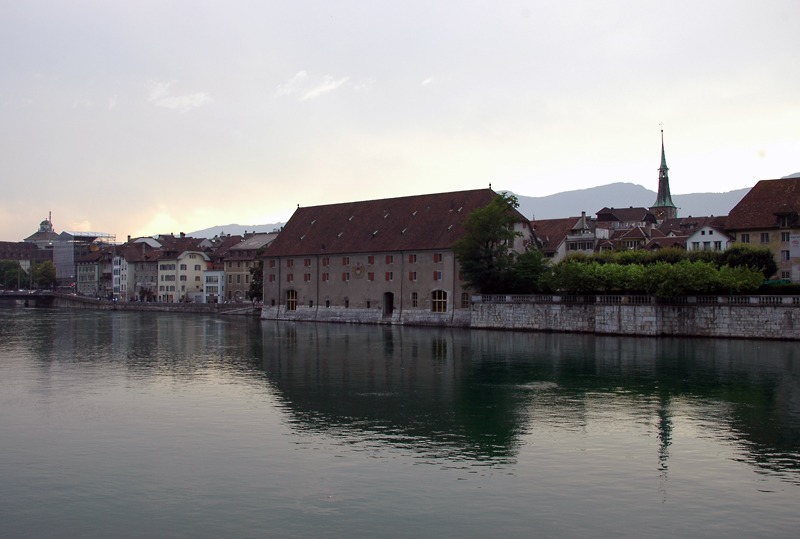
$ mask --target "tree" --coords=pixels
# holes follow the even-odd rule
[[[2,260],[0,263],[0,286],[7,289],[15,289],[23,286],[27,287],[28,283],[28,275],[21,267],[20,262],[13,260]]]
[[[249,291],[250,298],[256,301],[263,301],[263,259],[259,259],[255,267],[250,268],[250,273],[251,275]]]
[[[776,274],[778,268],[771,251],[767,248],[757,248],[740,245],[736,245],[726,250],[723,254],[724,260],[724,264],[733,268],[744,266],[756,269],[762,272],[765,280]]]
[[[513,229],[518,219],[515,210],[518,206],[518,201],[515,196],[503,193],[498,195],[488,204],[471,212],[467,217],[465,224],[466,234],[454,244],[453,250],[461,266],[465,282],[480,293],[486,294],[508,292],[513,281],[513,269],[515,258],[513,247],[514,239],[521,235]]]
[[[536,249],[530,249],[517,256],[513,267],[511,285],[509,292],[517,294],[529,294],[546,291],[549,287],[550,277],[552,270],[548,260],[540,250]]]
[[[33,283],[39,288],[54,288],[57,282],[56,275],[56,268],[52,261],[47,260],[33,266],[32,269]]]

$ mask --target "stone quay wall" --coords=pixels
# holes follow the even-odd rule
[[[571,297],[549,296],[475,296],[472,303],[470,327],[474,328],[586,333],[639,336],[674,336],[800,340],[800,296],[711,296],[679,298],[673,301],[666,301],[647,296],[589,296]]]
[[[49,306],[61,308],[103,310],[165,312],[218,314],[242,315],[257,316],[260,312],[260,308],[248,303],[232,303],[228,304],[222,303],[213,304],[193,303],[130,302],[115,302],[110,300],[64,294],[52,294],[47,296],[50,300]]]
[[[678,298],[670,301],[648,296],[557,296],[553,295],[523,296],[500,295],[496,296],[473,296],[470,309],[456,309],[440,314],[419,309],[394,312],[387,316],[379,308],[361,309],[338,307],[301,307],[288,312],[284,306],[263,307],[261,319],[368,324],[385,324],[527,331],[590,333],[601,335],[708,337],[800,340],[800,296],[705,296]]]

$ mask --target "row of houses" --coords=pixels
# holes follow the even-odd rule
[[[260,254],[276,236],[277,232],[215,237],[210,239],[188,237],[184,234],[131,238],[120,244],[115,242],[113,235],[87,232],[74,233],[66,231],[58,234],[52,231],[52,224],[49,218],[40,224],[39,231],[22,242],[0,242],[0,258],[18,260],[25,270],[33,263],[48,260],[54,262],[58,287],[81,295],[125,301],[164,302],[195,302],[210,303],[247,301],[251,299],[252,272],[260,263]]]
[[[38,232],[25,240],[43,250],[52,249],[60,286],[74,286],[77,293],[101,297],[112,296],[125,301],[196,302],[244,301],[251,298],[251,271],[263,261],[264,316],[268,318],[301,318],[355,320],[437,320],[443,317],[456,318],[469,307],[470,297],[451,247],[464,234],[467,215],[492,201],[496,194],[491,188],[298,208],[280,232],[207,238],[166,235],[136,238],[117,245],[112,236],[95,233],[54,233],[50,219],[43,221]],[[538,247],[555,262],[572,253],[590,253],[613,249],[658,249],[670,247],[722,251],[735,244],[754,244],[770,248],[779,266],[777,277],[800,283],[800,177],[759,181],[726,216],[678,217],[678,209],[672,201],[662,135],[658,196],[652,207],[602,208],[591,215],[530,221],[516,211],[517,251]]]

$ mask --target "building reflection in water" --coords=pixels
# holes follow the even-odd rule
[[[614,428],[629,421],[650,425],[655,463],[666,482],[677,413],[702,419],[701,426],[736,444],[739,457],[766,473],[779,473],[800,485],[800,360],[796,343],[735,340],[660,339],[302,323],[276,323],[234,318],[123,313],[51,313],[27,319],[24,325],[6,324],[0,335],[9,347],[36,333],[34,353],[43,377],[56,364],[111,361],[123,376],[136,377],[138,384],[189,381],[198,376],[239,384],[270,393],[277,400],[290,425],[299,432],[326,433],[345,443],[387,444],[437,458],[496,462],[513,460],[534,433]]]
[[[720,340],[652,339],[390,327],[383,328],[324,324],[265,323],[262,327],[263,369],[297,428],[410,447],[423,453],[482,460],[514,459],[524,436],[544,421],[556,429],[586,428],[599,402],[611,413],[610,421],[627,421],[642,414],[651,418],[659,470],[666,481],[673,434],[673,402],[714,409],[715,428],[738,441],[752,463],[764,469],[798,474],[800,459],[800,363],[793,343]]]

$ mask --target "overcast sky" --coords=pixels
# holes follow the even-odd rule
[[[800,12],[799,0],[649,1],[345,1],[71,1],[3,0],[0,7],[0,240],[19,241],[34,232],[50,210],[56,230],[87,230],[134,236],[195,230],[228,223],[261,224],[286,221],[298,206],[487,187],[533,197],[622,181],[657,189],[662,121],[673,194],[728,191],[800,171],[800,76],[797,35]]]

